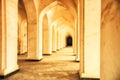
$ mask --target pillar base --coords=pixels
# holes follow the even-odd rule
[[[42,59],[42,57],[28,57],[27,60],[34,60],[38,61]]]
[[[52,53],[53,52],[49,52],[47,53],[43,53],[43,55],[51,55]]]
[[[97,75],[93,75],[82,73],[80,74],[81,80],[100,80],[100,77]],[[94,73],[94,72],[93,71],[93,73]]]
[[[27,60],[31,60],[38,61],[42,60],[42,57],[41,59],[33,58],[27,58]]]
[[[80,62],[80,61],[77,57],[76,62]]]
[[[98,78],[82,78],[79,80],[101,80]]]
[[[55,53],[57,51],[52,51],[52,53]]]
[[[85,77],[84,75],[84,77],[80,74],[83,74],[79,72],[79,74],[80,80],[100,80],[100,78],[93,78]]]
[[[4,79],[9,77],[10,76],[15,74],[21,69],[18,69],[6,75],[0,75],[0,79]]]
[[[60,49],[57,49],[58,52]]]
[[[28,52],[21,52],[23,53],[18,53],[18,55],[24,55]]]

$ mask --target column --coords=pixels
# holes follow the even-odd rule
[[[53,25],[52,30],[52,51],[55,52],[56,50],[56,43],[55,45],[56,39],[55,40],[56,36],[54,35],[56,35],[55,31],[55,27]]]
[[[78,52],[78,17],[75,21],[75,49],[76,61],[79,61]]]
[[[17,62],[17,43],[18,37],[18,33],[17,29],[18,31],[17,22],[18,18],[17,14],[18,16],[17,12],[18,13],[17,9],[18,9],[17,1],[15,0],[10,1],[8,0],[1,0],[0,4],[1,4],[0,8],[1,8],[0,11],[1,12],[0,15],[1,21],[0,26],[1,24],[0,29],[0,48],[1,46],[0,51],[0,78],[6,76],[11,73],[18,71],[19,69]],[[2,10],[2,13],[1,11]],[[2,8],[1,7],[2,6]]]
[[[62,47],[63,45],[62,44],[62,40],[63,36],[62,27],[60,30],[60,49],[64,48]]]
[[[101,13],[101,0],[84,0],[84,19],[80,18],[83,20],[84,20],[84,29],[83,28],[83,24],[82,24],[83,22],[81,21],[81,30],[83,30],[85,30],[81,32],[85,32],[81,34],[81,36],[84,41],[84,48],[81,48],[84,50],[83,60],[84,59],[83,65],[84,63],[83,70],[81,76],[83,78],[100,78],[100,29]],[[81,43],[82,47],[83,47],[82,42]],[[83,6],[81,6],[82,8],[83,10]],[[81,13],[83,13],[82,11]]]
[[[58,40],[58,35],[57,37],[58,33],[57,29],[55,29],[55,48],[57,52],[57,48],[58,42],[57,44]]]
[[[60,29],[58,29],[57,40],[57,50],[60,50]]]
[[[61,48],[64,48],[64,34],[65,36],[64,32],[64,28],[61,32],[61,38],[62,36],[61,41]]]
[[[52,27],[46,26],[48,27],[42,27],[44,28],[43,32],[44,30],[43,35],[43,54],[52,54]]]
[[[26,15],[27,13],[28,27],[27,29],[28,33],[27,31],[28,36],[27,34],[28,43],[27,48],[28,46],[28,50],[27,53],[28,51],[27,58],[29,60],[38,60],[42,59],[42,28],[39,23],[38,20],[39,22],[38,18],[39,20],[37,10],[35,6],[34,0],[28,1],[30,0],[23,0],[24,5],[25,3],[24,7],[25,5]]]

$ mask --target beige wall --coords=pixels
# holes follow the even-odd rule
[[[102,15],[101,13],[102,17],[101,30],[101,80],[120,80],[120,0],[102,0]]]

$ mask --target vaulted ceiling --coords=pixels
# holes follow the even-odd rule
[[[75,19],[77,19],[77,0],[34,0],[38,14],[38,16],[43,12],[45,15],[46,13],[49,21],[50,26],[51,24],[55,24],[57,28],[64,24],[64,25],[69,26],[69,27],[74,29],[75,23]],[[20,0],[20,4],[21,2],[21,0]],[[20,8],[22,7],[20,6],[19,6]],[[25,3],[24,5],[26,5]],[[22,5],[23,7],[23,4]]]
[[[55,24],[56,26],[57,27],[58,27],[64,24],[65,25],[66,25],[74,29],[75,21],[75,20],[77,17],[77,0],[41,0],[37,3],[39,3],[39,8],[38,6],[39,10],[39,14],[40,13],[46,9],[47,7],[48,9],[46,12],[47,16],[48,14],[48,19],[50,24]],[[51,4],[52,4],[55,3],[52,7]]]

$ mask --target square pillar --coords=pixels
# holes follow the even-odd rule
[[[28,23],[28,60],[38,60],[42,59],[42,52],[41,48],[42,50],[41,46],[43,45],[40,45],[42,42],[41,43],[42,35],[43,34],[39,35],[41,32],[38,27],[38,24],[36,23]],[[40,37],[39,38],[39,36],[40,36]]]
[[[56,45],[55,40],[56,42],[55,36],[56,38],[55,34],[56,35],[55,31],[55,27],[53,25],[52,30],[52,51],[55,52],[56,50]]]
[[[47,27],[43,27],[43,54],[52,54],[52,27],[46,26]]]
[[[84,11],[84,19],[82,19],[82,17],[81,17],[81,21],[80,21],[82,26],[81,26],[81,30],[84,30],[84,31],[82,31],[83,33],[80,34],[85,36],[84,37],[81,36],[82,38],[85,38],[83,39],[84,40],[83,48],[81,46],[82,50],[84,50],[84,52],[80,54],[85,54],[79,57],[83,57],[81,59],[84,59],[82,60],[82,63],[79,64],[83,64],[81,66],[82,67],[82,71],[80,71],[81,72],[81,78],[93,78],[94,79],[94,78],[98,78],[99,79],[100,78],[100,20],[101,20],[101,0],[84,0],[84,3],[81,3],[85,5],[83,7],[84,7],[84,10],[83,11]],[[84,20],[84,25],[82,25],[83,24],[83,20]],[[83,9],[83,8],[80,8],[80,9]],[[83,1],[83,0],[80,0]],[[82,39],[81,40],[82,41]],[[83,27],[84,27],[84,28]],[[82,44],[81,45],[82,45]]]
[[[19,68],[17,62],[17,47],[18,33],[18,29],[17,31],[18,27],[17,22],[18,18],[17,13],[18,8],[17,1],[15,0],[10,1],[8,0],[2,0],[1,6],[2,4],[2,9],[0,9],[1,10],[2,10],[1,14],[2,12],[0,19],[1,17],[0,30],[0,39],[1,37],[0,42],[0,78],[3,78],[8,75],[19,70]]]

